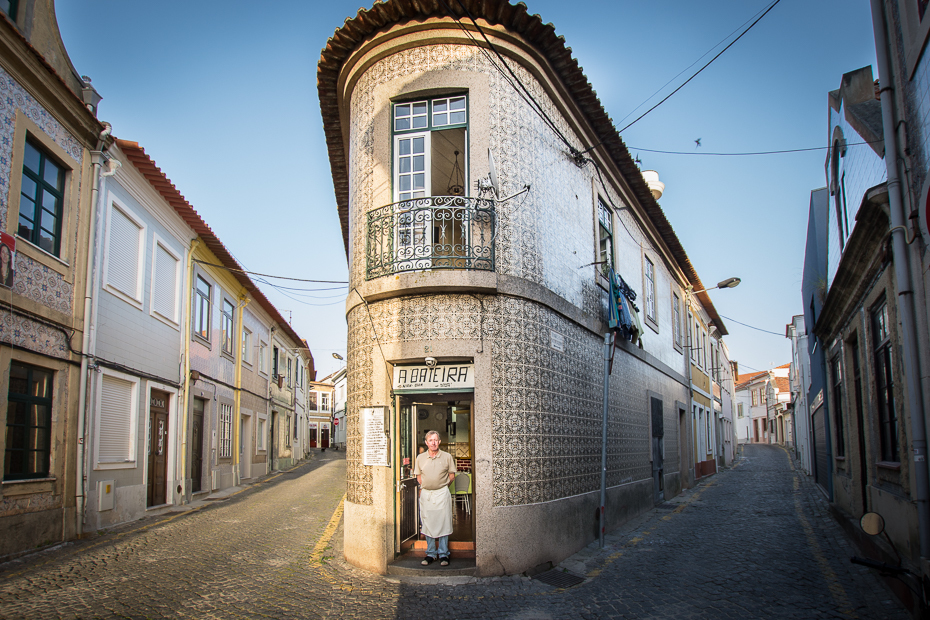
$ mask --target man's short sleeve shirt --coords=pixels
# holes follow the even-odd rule
[[[429,490],[435,490],[449,486],[449,474],[456,472],[455,462],[452,456],[448,453],[440,450],[435,457],[431,458],[427,451],[418,455],[415,462],[414,475],[422,475],[422,488]]]

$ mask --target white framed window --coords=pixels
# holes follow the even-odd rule
[[[224,296],[222,304],[221,325],[222,352],[230,356],[233,356],[233,337],[235,304],[229,299]]]
[[[673,344],[676,349],[680,351],[682,348],[682,333],[681,310],[681,300],[677,292],[672,292],[672,317],[673,339]]]
[[[266,417],[259,415],[257,422],[256,451],[262,451],[266,450],[267,422]]]
[[[319,392],[315,391],[309,391],[308,396],[307,403],[308,411],[319,411]]]
[[[466,103],[466,96],[452,97],[432,100],[432,127],[463,124],[467,122]]]
[[[652,260],[648,256],[644,256],[643,267],[644,295],[644,315],[647,323],[658,332],[658,327],[656,301],[656,281],[655,266]]]
[[[202,276],[198,275],[195,282],[195,286],[193,308],[193,334],[205,340],[209,341],[210,337],[211,319],[212,285],[208,282]]]
[[[613,215],[611,210],[606,204],[604,200],[599,195],[598,199],[597,210],[599,245],[598,255],[599,271],[606,277],[610,271],[614,266],[613,237],[612,231],[613,229],[612,223]]]
[[[154,235],[151,284],[151,311],[152,315],[165,320],[174,326],[179,327],[179,313],[180,315],[178,289],[181,276],[181,257],[176,253],[156,235]]]
[[[265,341],[260,341],[258,348],[259,360],[258,358],[259,370],[260,372],[266,374],[268,373],[268,367],[267,363],[268,357],[268,345]]]
[[[330,394],[323,391],[320,395],[320,403],[321,411],[326,412],[331,411],[330,406]]]
[[[218,458],[232,458],[232,405],[225,403],[220,403],[219,412],[219,447]]]
[[[286,369],[287,367],[286,374],[286,382],[288,387],[291,387],[292,383],[292,371],[293,359],[287,356]]]
[[[738,417],[743,419],[744,415],[744,410],[743,403],[738,403],[737,405],[738,413]]]
[[[245,364],[250,366],[252,365],[251,354],[251,331],[247,328],[243,327],[242,334],[241,361]]]
[[[97,414],[95,438],[95,459],[98,469],[136,467],[136,440],[138,420],[139,378],[102,368],[99,378],[99,388],[97,396]]]
[[[141,309],[142,299],[145,234],[145,226],[141,219],[116,197],[110,193],[109,198],[104,269],[104,282],[107,289],[118,297]]]

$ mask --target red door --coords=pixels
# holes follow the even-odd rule
[[[328,448],[330,443],[329,436],[330,432],[329,431],[329,427],[326,425],[321,425],[321,435],[320,444],[321,448]]]
[[[309,431],[309,444],[311,448],[317,447],[317,434],[318,432],[316,424],[311,424]]]

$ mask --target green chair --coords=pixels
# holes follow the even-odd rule
[[[469,497],[472,492],[472,483],[471,474],[464,472],[458,472],[455,477],[452,488],[450,490],[456,503],[461,501],[464,505],[468,514],[471,514]]]

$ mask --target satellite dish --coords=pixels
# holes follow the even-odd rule
[[[489,176],[491,186],[494,192],[495,198],[499,197],[500,193],[499,189],[499,185],[494,157],[490,149],[488,149],[488,154]]]

